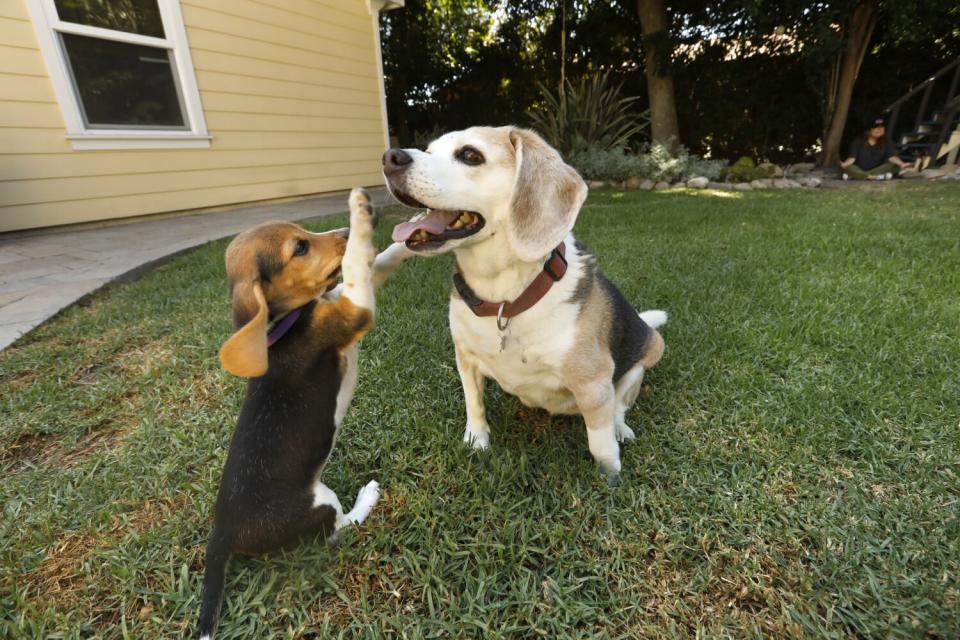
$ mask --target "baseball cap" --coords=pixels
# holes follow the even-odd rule
[[[882,116],[878,116],[872,120],[872,128],[879,127],[886,127],[886,118]]]

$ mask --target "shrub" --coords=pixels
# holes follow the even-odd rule
[[[642,175],[642,160],[638,156],[627,154],[623,148],[607,149],[591,146],[581,146],[569,154],[567,160],[584,178],[589,180],[622,181],[634,176]]]
[[[663,181],[670,183],[678,181],[684,173],[684,168],[688,155],[687,151],[681,147],[676,156],[672,155],[666,146],[654,143],[646,152],[639,155],[641,162],[641,175],[650,179],[655,182]]]
[[[727,180],[734,182],[749,182],[753,180],[773,177],[775,169],[774,165],[765,165],[757,166],[751,158],[747,157],[742,157],[727,169],[724,174]]]
[[[695,177],[705,177],[712,181],[717,180],[722,174],[728,162],[722,160],[714,160],[706,159],[691,155],[687,157],[683,173],[681,179],[685,181]]]
[[[661,181],[670,182],[685,181],[692,177],[701,176],[713,180],[719,177],[726,163],[719,160],[707,160],[691,155],[682,147],[674,157],[664,145],[654,145],[645,151],[635,154],[629,153],[624,148],[606,149],[594,146],[577,145],[574,150],[567,155],[567,159],[580,173],[586,179],[620,182],[632,177],[641,177],[657,182]]]
[[[565,153],[569,153],[578,147],[594,147],[604,150],[615,150],[625,148],[629,140],[644,130],[649,124],[649,110],[637,113],[631,111],[631,107],[638,97],[621,97],[622,82],[612,82],[609,70],[596,73],[591,77],[583,76],[576,85],[567,80],[555,94],[543,84],[539,84],[545,107],[528,114],[533,126],[551,145]]]

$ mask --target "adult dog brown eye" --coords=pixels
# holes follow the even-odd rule
[[[306,239],[301,239],[297,241],[293,255],[294,257],[306,255],[309,250],[309,243]]]
[[[476,149],[469,146],[465,146],[458,151],[456,155],[457,159],[466,164],[472,166],[476,166],[484,163],[485,160],[483,155]]]

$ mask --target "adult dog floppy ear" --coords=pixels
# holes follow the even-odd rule
[[[516,174],[511,203],[511,213],[508,223],[508,238],[517,256],[522,260],[529,262],[540,260],[559,244],[572,229],[581,206],[587,195],[587,186],[578,173],[563,161],[558,152],[551,147],[532,131],[514,128],[510,132],[509,138],[515,150]]]
[[[267,340],[268,308],[259,280],[236,282],[232,288],[233,315],[235,332],[222,346],[219,353],[220,360],[224,368],[232,374],[243,377],[257,377],[266,373],[268,366]]]

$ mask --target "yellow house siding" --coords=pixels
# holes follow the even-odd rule
[[[373,23],[363,0],[182,0],[181,6],[207,127],[212,138],[210,149],[128,150],[75,151],[67,138],[64,122],[23,0],[0,1],[0,231],[90,221],[344,189],[357,185],[381,184],[380,163],[384,139]]]

